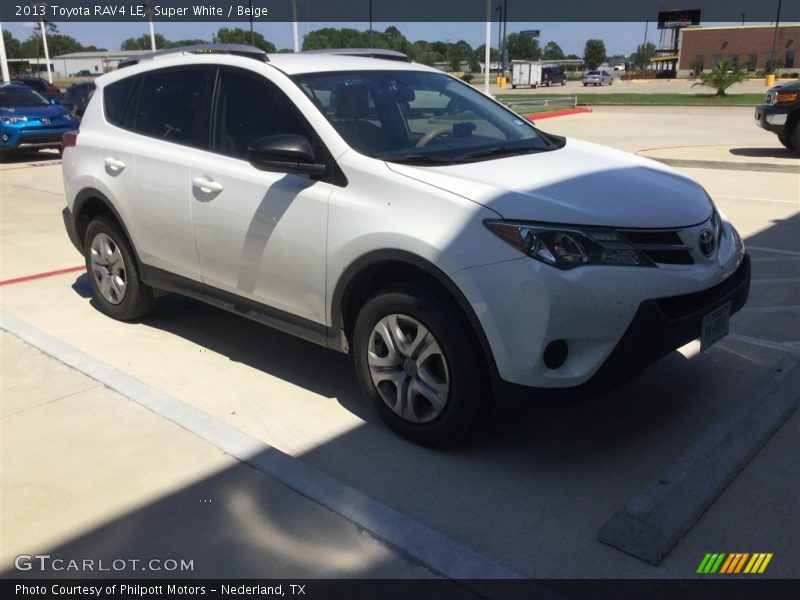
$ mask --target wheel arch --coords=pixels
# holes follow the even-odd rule
[[[445,295],[460,312],[467,321],[473,334],[478,342],[490,372],[493,385],[499,382],[498,371],[491,348],[480,321],[466,297],[446,273],[428,260],[410,252],[400,250],[386,249],[372,252],[362,256],[349,265],[343,272],[334,289],[331,305],[331,331],[337,339],[351,340],[356,318],[359,309],[374,293],[390,284],[408,281],[428,283]]]
[[[114,219],[121,228],[132,248],[139,267],[141,262],[131,236],[123,219],[111,201],[99,190],[92,188],[85,188],[76,194],[72,212],[77,240],[80,244],[82,251],[85,247],[87,228],[92,219],[100,215],[105,215]]]

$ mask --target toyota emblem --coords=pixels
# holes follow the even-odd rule
[[[706,229],[700,232],[699,239],[699,246],[701,251],[704,256],[709,257],[714,253],[716,245],[714,236],[712,230]]]

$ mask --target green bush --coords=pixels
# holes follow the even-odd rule
[[[755,71],[755,77],[764,77],[765,75],[765,70],[763,69],[759,69]]]
[[[468,83],[472,80],[474,76],[471,72],[466,72],[462,74],[461,78],[464,82]]]

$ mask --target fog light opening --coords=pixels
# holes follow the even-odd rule
[[[568,354],[568,345],[566,341],[560,339],[550,342],[547,346],[543,354],[543,362],[548,369],[554,370],[560,368],[566,361]]]

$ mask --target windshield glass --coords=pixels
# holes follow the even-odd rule
[[[6,87],[0,88],[0,107],[7,108],[12,108],[32,106],[40,106],[47,105],[50,103],[40,95],[29,88],[23,86],[15,87]]]
[[[411,71],[361,71],[297,75],[294,79],[308,95],[348,144],[363,154],[388,161],[425,163],[462,162],[506,155],[554,149],[558,146],[541,134],[525,119],[499,106],[471,87],[443,74]]]

